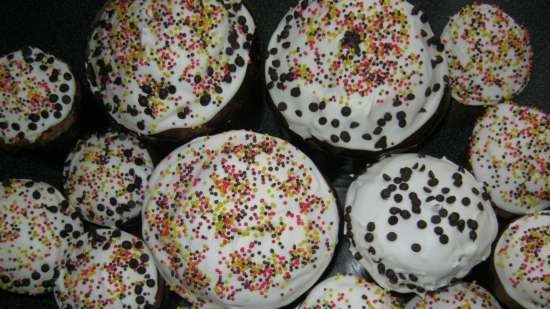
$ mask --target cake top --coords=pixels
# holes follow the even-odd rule
[[[550,160],[550,133],[548,129],[550,122],[550,117],[542,111],[535,108],[508,103],[504,103],[487,109],[485,114],[477,122],[470,141],[469,162],[473,172],[477,179],[486,183],[493,202],[500,208],[511,213],[520,214],[530,213],[542,210],[550,206]]]
[[[447,64],[442,56],[443,47],[430,28],[425,14],[407,2],[400,0],[349,0],[337,1],[322,0],[318,1],[302,1],[286,15],[271,38],[265,73],[268,88],[275,105],[288,122],[290,129],[303,138],[313,137],[334,146],[350,149],[379,151],[396,146],[414,133],[433,116],[439,106],[446,87]]]
[[[84,309],[101,308],[107,309],[136,308],[152,309],[155,304],[158,288],[157,272],[150,252],[141,240],[123,231],[107,229],[100,229],[94,232],[86,233],[67,255],[65,264],[60,268],[60,275],[56,282],[55,291],[55,298],[60,308],[80,308]]]
[[[421,295],[426,292],[448,285],[453,279],[464,277],[471,268],[488,257],[491,249],[491,245],[497,234],[497,220],[491,205],[489,194],[484,190],[483,185],[464,169],[447,160],[414,154],[404,154],[392,156],[377,163],[370,167],[351,184],[346,199],[346,233],[352,236],[351,251],[378,284],[397,292],[413,292]]]
[[[45,132],[64,120],[71,111],[76,91],[75,79],[67,64],[58,59],[54,56],[34,47],[28,47],[9,54],[0,58],[0,143],[13,144],[23,141],[34,142]]]
[[[501,309],[500,305],[494,297],[486,290],[482,287],[474,283],[460,282],[428,294],[423,298],[417,296],[409,301],[405,309],[461,309],[465,308],[470,309]]]
[[[324,179],[310,159],[286,141],[258,133],[242,131],[231,131],[217,135],[198,138],[172,152],[155,169],[147,190],[143,218],[143,234],[156,259],[160,271],[170,288],[189,300],[213,308],[233,307],[266,309],[287,305],[297,298],[316,282],[330,261],[336,246],[339,220],[335,198]]]
[[[497,6],[490,4],[481,4],[475,3],[462,8],[456,15],[451,17],[441,36],[442,41],[446,48],[445,54],[449,65],[451,93],[454,99],[464,104],[471,105],[481,105],[496,104],[510,99],[521,91],[527,84],[531,74],[532,53],[527,29],[519,25],[509,16]]]
[[[497,275],[500,282],[509,296],[526,309],[541,309],[550,307],[550,293],[548,293],[548,278],[550,278],[550,266],[549,262],[550,252],[550,211],[543,211],[526,215],[510,224],[500,238],[494,251],[493,260]]]
[[[148,152],[135,137],[124,133],[114,132],[108,132],[104,134],[95,134],[85,139],[79,141],[66,160],[63,173],[65,180],[64,187],[70,206],[78,209],[86,220],[104,226],[117,226],[139,215],[142,207],[146,186],[154,167],[152,160]]]
[[[11,179],[3,181],[0,185],[0,289],[23,294],[40,294],[52,291],[57,272],[57,267],[61,258],[71,242],[83,232],[83,226],[75,213],[69,213],[66,200],[58,190],[48,184],[25,179]]]
[[[348,275],[337,275],[321,282],[312,289],[303,303],[296,309],[339,309],[343,308],[352,309],[361,309],[365,308],[374,309],[397,309],[399,307],[395,299],[385,290],[373,283],[370,283],[359,277]]]
[[[89,41],[87,71],[92,91],[101,98],[107,110],[114,119],[129,129],[144,135],[152,135],[176,128],[195,128],[206,123],[232,99],[244,79],[250,58],[249,54],[255,26],[247,9],[238,1],[227,2],[216,0],[175,0],[165,1],[143,0],[132,1],[110,0],[95,24],[95,29]]]

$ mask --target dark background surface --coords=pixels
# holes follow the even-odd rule
[[[93,99],[85,83],[84,64],[87,37],[91,31],[90,24],[105,1],[79,0],[55,0],[51,1],[29,0],[3,0],[0,12],[0,56],[31,44],[68,61],[82,86],[83,96],[79,122],[78,135],[83,136],[106,126],[107,122],[101,108]],[[532,77],[526,89],[514,100],[522,105],[537,106],[548,112],[550,96],[550,0],[501,0],[484,2],[498,4],[519,23],[525,25],[530,31],[531,44],[534,52]],[[482,107],[467,107],[453,102],[449,113],[441,126],[419,150],[424,153],[438,157],[443,156],[465,167],[467,156],[467,143],[476,119],[484,112]],[[62,189],[62,167],[68,148],[47,149],[11,154],[0,150],[0,180],[11,177],[30,178],[47,182]],[[272,32],[291,5],[295,5],[298,0],[244,0],[256,21],[260,49],[263,55]],[[410,1],[419,4],[427,15],[435,33],[440,34],[449,17],[470,1],[456,0],[436,0]],[[0,308],[57,308],[52,294],[35,297],[22,296],[0,291]],[[346,242],[342,240],[335,260],[327,273],[342,272],[364,273],[362,269],[347,253]],[[266,108],[262,115],[260,131],[277,136],[281,133],[270,110]],[[490,279],[487,262],[477,266],[467,280],[475,280],[490,289]],[[347,175],[342,175],[332,182],[337,192],[341,203],[351,178]],[[176,297],[171,297],[169,309],[178,301]],[[257,103],[265,104],[265,98],[260,98]],[[265,87],[259,82],[257,87]]]

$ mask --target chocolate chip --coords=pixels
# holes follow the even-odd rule
[[[351,115],[351,110],[350,108],[346,106],[347,107],[343,107],[341,110],[341,114],[345,117],[347,117]]]
[[[314,103],[311,103],[308,105],[308,109],[312,112],[317,112],[318,110],[318,104]]]
[[[299,97],[301,94],[300,88],[296,87],[294,88],[292,88],[290,93],[292,93],[290,94],[294,97]]]
[[[368,242],[372,242],[374,238],[373,234],[371,233],[367,233],[365,236],[365,241]]]
[[[211,96],[209,94],[206,94],[202,95],[200,99],[200,103],[202,106],[206,106],[210,103],[211,99]]]
[[[341,131],[340,137],[343,142],[348,143],[351,139],[351,137],[349,133],[345,131],[343,131],[342,133]]]
[[[369,222],[367,225],[367,231],[371,232],[375,230],[375,223],[373,222]]]
[[[380,149],[386,149],[387,147],[387,143],[386,136],[382,136],[377,142],[376,141],[375,148]]]

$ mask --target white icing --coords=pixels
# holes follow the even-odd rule
[[[496,104],[509,99],[520,92],[527,84],[530,77],[532,53],[527,30],[519,25],[509,16],[495,5],[485,4],[473,4],[465,7],[458,13],[451,17],[441,36],[442,41],[446,48],[446,55],[449,65],[451,93],[454,99],[464,104],[471,105],[485,105]]]
[[[213,136],[198,138],[172,152],[155,169],[147,190],[143,216],[143,235],[154,255],[159,269],[169,287],[183,297],[207,308],[230,308],[263,309],[280,307],[291,303],[315,283],[329,264],[336,246],[339,222],[336,201],[326,182],[310,159],[287,142],[267,135],[243,131],[232,131]]]
[[[497,221],[489,199],[482,185],[470,174],[462,168],[447,160],[413,154],[403,154],[389,157],[368,168],[366,173],[358,177],[350,186],[346,199],[347,232],[353,234],[351,250],[377,283],[383,287],[399,292],[414,292],[421,295],[426,291],[431,291],[449,284],[453,278],[463,278],[473,266],[486,259],[490,255],[491,245],[497,234]],[[422,230],[418,225],[421,219],[426,225]],[[395,240],[391,241],[391,236],[396,236]],[[436,232],[436,226],[442,230]]]
[[[339,309],[343,308],[352,309],[361,309],[365,308],[374,309],[395,309],[399,308],[397,301],[385,290],[373,283],[370,283],[359,277],[348,275],[337,275],[321,282],[312,289],[303,303],[296,309]]]
[[[399,0],[378,1],[370,0],[354,0],[334,1],[322,0],[318,1],[303,1],[289,12],[280,23],[269,44],[269,55],[266,61],[266,75],[267,85],[273,102],[288,122],[290,129],[305,139],[312,137],[335,146],[356,150],[378,151],[398,145],[422,127],[434,114],[438,108],[446,87],[444,77],[448,72],[447,64],[437,50],[443,48],[432,32],[422,12],[405,1]],[[437,59],[437,64],[434,69],[431,62]],[[296,88],[301,93],[296,97]],[[398,100],[402,104],[394,104]]]
[[[247,9],[241,3],[225,3],[215,0],[175,0],[165,1],[143,0],[131,1],[111,0],[99,18],[88,46],[89,55],[87,64],[88,78],[93,92],[98,94],[114,119],[129,129],[145,135],[157,134],[173,128],[193,128],[207,123],[232,99],[244,79],[250,58],[249,50],[255,25]],[[205,106],[200,102],[208,94],[210,98]],[[212,68],[212,75],[208,74],[208,67]],[[231,79],[223,81],[227,75]],[[145,84],[150,90],[144,90]],[[227,49],[232,51],[229,55]]]
[[[66,201],[60,192],[48,184],[25,179],[10,179],[0,184],[0,288],[12,292],[31,295],[52,292],[57,268],[63,255],[75,237],[79,237],[83,231],[82,224],[76,215],[68,212]]]
[[[497,207],[515,214],[521,214],[530,213],[542,210],[550,206],[550,172],[548,168],[550,153],[550,131],[547,126],[550,122],[550,117],[542,111],[534,108],[519,106],[515,104],[504,103],[489,108],[483,117],[479,119],[473,131],[470,143],[469,162],[473,172],[477,179],[485,183],[493,201]]]
[[[501,236],[494,251],[493,260],[498,279],[509,296],[526,309],[542,309],[550,307],[550,297],[548,281],[550,274],[550,210],[529,214],[511,223]]]
[[[0,58],[0,140],[7,144],[15,144],[24,140],[33,143],[45,132],[64,120],[71,113],[76,90],[75,79],[69,69],[68,65],[51,55],[33,47],[28,47],[22,50],[18,50]],[[54,72],[58,72],[57,77]]]
[[[484,309],[501,309],[500,305],[494,297],[486,290],[482,287],[474,283],[460,282],[428,294],[424,298],[417,296],[410,300],[405,309],[447,309],[451,308]]]
[[[109,132],[101,135],[96,134],[80,141],[66,159],[63,174],[65,179],[64,190],[68,197],[69,205],[79,210],[85,220],[104,226],[116,226],[138,216],[141,212],[146,186],[154,167],[152,160],[148,152],[135,137],[123,133]]]
[[[149,309],[155,306],[158,288],[157,271],[150,250],[144,246],[144,242],[132,235],[118,230],[100,229],[93,233],[91,232],[84,235],[79,243],[69,252],[63,265],[60,269],[60,275],[56,283],[54,293],[58,306],[63,309],[89,309],[100,308],[104,309],[139,308]]]

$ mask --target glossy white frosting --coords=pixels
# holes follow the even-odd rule
[[[258,133],[242,131],[231,131],[217,135],[198,138],[172,152],[155,169],[147,190],[143,216],[143,235],[154,255],[159,269],[169,287],[183,297],[206,308],[235,308],[258,309],[278,308],[294,301],[317,281],[332,258],[337,242],[339,221],[335,197],[322,176],[309,158],[286,141]]]
[[[76,91],[75,79],[67,64],[58,59],[54,56],[34,47],[28,47],[0,57],[0,139],[7,144],[15,144],[25,140],[31,143],[36,141],[46,131],[63,121],[72,110]]]
[[[550,307],[550,297],[548,281],[550,274],[550,211],[544,211],[526,215],[510,224],[501,236],[494,251],[493,260],[498,279],[509,296],[526,309],[541,309]]]
[[[395,309],[399,308],[397,301],[391,294],[375,284],[368,282],[362,278],[350,275],[337,275],[324,280],[317,284],[310,292],[302,304],[296,309],[361,309],[365,308],[374,309]]]
[[[193,128],[201,126],[211,119],[232,99],[244,79],[250,58],[249,51],[255,26],[249,12],[240,2],[226,3],[216,0],[172,0],[166,1],[144,0],[129,1],[111,0],[106,6],[95,25],[95,29],[89,42],[87,69],[89,82],[94,93],[101,98],[107,110],[116,121],[129,129],[144,135],[152,135],[176,128]]]
[[[12,179],[3,181],[0,185],[0,288],[12,292],[31,295],[51,292],[57,275],[57,268],[65,251],[73,241],[83,233],[83,225],[74,212],[70,213],[65,199],[61,193],[53,187],[43,182],[36,182],[26,179]]]
[[[469,105],[488,105],[500,103],[510,99],[521,91],[528,83],[531,73],[532,53],[527,29],[519,25],[509,16],[496,5],[477,3],[464,7],[458,13],[451,17],[441,36],[441,40],[445,46],[447,62],[449,63],[451,94],[458,102]]]
[[[143,241],[132,235],[119,230],[109,229],[98,229],[97,231],[84,234],[76,245],[69,252],[64,263],[60,269],[60,275],[56,282],[54,293],[58,306],[62,309],[93,309],[97,308],[112,309],[130,308],[135,309],[151,309],[156,303],[158,284],[157,271],[150,250],[145,246]]]
[[[104,226],[116,226],[140,215],[144,198],[146,186],[154,167],[152,160],[148,152],[135,137],[124,133],[108,132],[104,134],[95,134],[85,139],[79,141],[66,160],[63,173],[65,179],[64,189],[71,207],[79,210],[85,220]]]
[[[477,122],[472,134],[469,152],[469,163],[477,179],[487,184],[487,188],[495,205],[503,210],[516,214],[530,213],[542,210],[550,206],[550,171],[548,167],[550,163],[550,131],[547,126],[550,122],[550,117],[541,110],[511,103],[504,103],[496,106],[489,107],[484,114]]]
[[[371,166],[351,184],[346,197],[346,232],[352,235],[351,251],[378,284],[397,292],[413,292],[421,295],[426,291],[431,291],[449,284],[453,278],[463,278],[471,268],[488,257],[491,249],[491,245],[497,234],[497,220],[489,199],[489,194],[485,192],[482,184],[464,169],[447,160],[413,154],[404,154],[389,157]]]
[[[448,72],[447,64],[438,49],[442,51],[443,47],[433,33],[423,12],[402,0],[379,1],[369,0],[349,0],[337,1],[322,0],[318,1],[302,1],[285,16],[271,38],[265,72],[267,84],[273,102],[289,124],[290,129],[305,139],[313,137],[334,146],[350,149],[377,151],[396,146],[412,135],[432,117],[439,106],[446,87],[445,76]]]
[[[417,296],[415,297],[408,302],[406,309],[447,309],[454,308],[459,309],[463,308],[472,309],[501,309],[500,305],[494,297],[486,290],[482,287],[474,283],[460,282],[428,294],[424,298]]]

